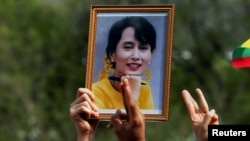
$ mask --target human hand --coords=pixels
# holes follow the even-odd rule
[[[182,91],[182,96],[185,104],[188,111],[192,127],[193,130],[198,141],[207,141],[208,139],[208,125],[219,125],[218,116],[215,112],[215,110],[209,110],[209,108],[205,98],[202,92],[198,87],[195,91],[198,97],[201,107],[199,107],[197,103],[186,89]]]
[[[77,92],[76,100],[71,103],[69,111],[70,111],[70,116],[76,127],[78,135],[77,140],[80,141],[88,141],[92,140],[93,136],[95,131],[98,126],[99,120],[99,113],[97,112],[98,108],[91,102],[94,100],[94,96],[92,92],[89,90],[85,88],[79,88]]]
[[[133,97],[132,94],[128,79],[126,77],[121,81],[122,91],[123,101],[126,112],[127,113],[123,113],[119,110],[118,109],[114,115],[112,115],[111,120],[107,127],[110,128],[114,127],[114,129],[119,141],[145,141],[145,119],[144,114],[142,114]]]

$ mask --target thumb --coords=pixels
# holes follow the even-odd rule
[[[111,120],[109,124],[107,125],[112,128],[112,127],[116,127],[114,128],[121,126],[122,125],[122,121],[121,116],[122,115],[120,110],[116,110],[115,115],[114,113],[111,117]]]
[[[216,114],[214,109],[210,110],[205,116],[203,121],[203,125],[207,125],[206,126],[212,123],[215,119],[214,118],[218,117]]]

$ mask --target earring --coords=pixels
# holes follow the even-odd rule
[[[147,82],[150,82],[151,78],[151,74],[150,69],[146,69],[145,72],[145,77],[147,78],[145,78]]]
[[[112,68],[113,60],[111,60],[111,63],[107,57],[104,57],[103,63],[104,65],[103,69],[99,71],[99,80],[101,80],[107,78],[109,73],[112,72]]]

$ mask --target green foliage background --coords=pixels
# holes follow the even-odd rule
[[[203,91],[211,108],[215,108],[220,117],[220,123],[225,124],[249,124],[250,110],[250,89],[249,85],[250,79],[249,69],[233,69],[231,65],[231,57],[233,49],[240,45],[249,38],[250,24],[250,1],[240,0],[222,0],[218,1],[196,0],[122,0],[118,1],[112,0],[95,0],[91,1],[81,0],[0,0],[0,124],[0,141],[37,141],[60,140],[69,141],[76,140],[76,130],[69,116],[69,105],[74,100],[77,88],[84,87],[89,21],[90,4],[175,4],[176,8],[175,15],[172,77],[171,84],[170,107],[170,119],[166,122],[147,122],[146,127],[147,140],[172,141],[188,141],[195,140],[189,122],[188,115],[181,97],[181,90],[185,88],[193,93],[196,87],[200,87]],[[106,122],[101,122],[97,131],[95,140],[116,140],[113,130],[106,130]]]

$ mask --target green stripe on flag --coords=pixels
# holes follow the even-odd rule
[[[233,58],[237,58],[250,57],[250,48],[236,48],[233,53]]]

